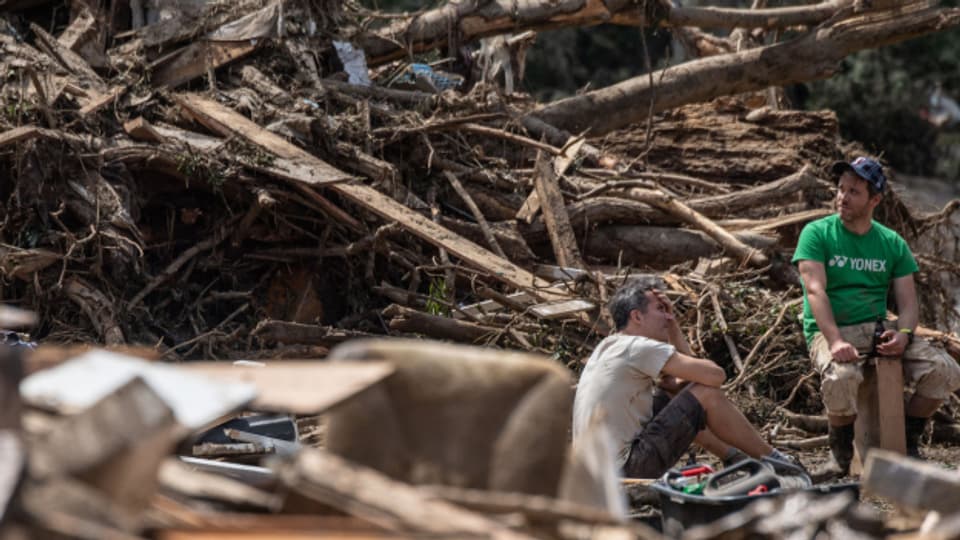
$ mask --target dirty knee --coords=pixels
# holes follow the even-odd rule
[[[863,380],[863,375],[859,366],[852,364],[840,364],[834,363],[823,373],[821,384],[821,393],[825,409],[828,414],[840,416],[851,416],[857,414],[857,398],[859,387]]]

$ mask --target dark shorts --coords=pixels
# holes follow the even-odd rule
[[[681,458],[695,438],[706,426],[706,412],[696,398],[689,391],[684,390],[671,400],[666,394],[658,394],[654,396],[654,416],[634,438],[623,472],[626,477],[637,478],[659,478]]]

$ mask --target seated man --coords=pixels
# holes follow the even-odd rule
[[[871,158],[860,157],[849,163],[841,162],[834,165],[833,172],[838,176],[837,213],[807,224],[801,233],[793,259],[798,266],[804,290],[803,327],[811,358],[821,377],[821,392],[828,418],[832,462],[814,473],[819,481],[848,474],[854,451],[854,424],[857,414],[857,390],[863,379],[861,355],[902,356],[905,385],[915,384],[915,391],[905,409],[906,443],[908,455],[919,457],[918,445],[927,420],[950,394],[960,387],[960,368],[950,356],[921,339],[914,339],[913,333],[918,323],[919,311],[913,274],[919,269],[907,243],[901,236],[873,219],[874,210],[881,201],[888,182],[881,165]],[[892,286],[898,313],[898,321],[885,321],[888,290]],[[874,342],[875,327],[879,319],[884,327],[878,342]]]
[[[675,464],[695,441],[728,462],[742,452],[754,458],[768,458],[777,465],[796,470],[796,461],[768,445],[744,416],[726,397],[720,387],[725,379],[725,371],[712,361],[694,357],[674,315],[671,301],[650,282],[635,280],[624,285],[612,297],[609,308],[618,331],[598,344],[581,375],[574,400],[573,443],[577,445],[580,434],[585,432],[594,414],[601,414],[619,449],[617,461],[626,477],[658,478]],[[659,380],[660,387],[676,394],[672,399],[654,399]]]

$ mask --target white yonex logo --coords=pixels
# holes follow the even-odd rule
[[[848,261],[848,257],[839,255],[835,255],[829,262],[829,266],[833,266],[844,267]]]
[[[853,270],[875,272],[886,272],[886,260],[880,259],[848,258],[850,257],[839,255],[834,255],[828,263],[831,267],[835,266],[839,268],[844,268],[849,262],[849,267]]]

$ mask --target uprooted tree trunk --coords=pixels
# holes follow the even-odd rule
[[[407,19],[402,19],[374,33],[362,35],[358,41],[366,53],[369,65],[379,65],[411,54],[445,46],[452,36],[464,42],[504,33],[609,23],[634,26],[646,26],[652,23],[668,26],[695,26],[703,28],[779,28],[791,26],[818,24],[855,4],[854,0],[829,0],[814,5],[752,10],[744,9],[704,7],[681,7],[668,0],[651,1],[649,13],[644,14],[643,5],[630,0],[543,0],[518,3],[512,0],[495,0],[486,2],[468,1],[452,2]]]
[[[960,8],[928,8],[928,2],[913,2],[896,9],[869,13],[832,23],[791,41],[732,54],[720,55],[692,61],[657,72],[636,77],[611,86],[548,104],[535,113],[538,118],[555,127],[573,132],[588,130],[593,137],[643,120],[651,114],[667,110],[689,103],[706,101],[721,96],[754,91],[777,85],[784,85],[826,78],[833,74],[844,57],[858,51],[893,44],[926,34],[938,32],[960,24]]]

